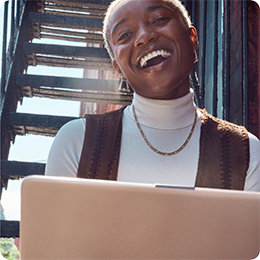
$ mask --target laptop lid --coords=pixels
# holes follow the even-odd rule
[[[258,255],[260,242],[260,193],[205,189],[182,189],[170,187],[118,182],[59,177],[32,176],[24,179],[22,186],[21,224],[20,231],[22,260],[37,259],[51,260],[58,259],[253,259]]]

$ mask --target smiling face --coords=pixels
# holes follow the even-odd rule
[[[147,0],[143,1],[137,0],[123,0],[112,12],[108,26],[108,39],[115,58],[113,62],[114,67],[129,81],[136,93],[145,97],[159,99],[174,99],[183,96],[189,92],[189,74],[193,66],[194,60],[194,50],[198,47],[196,31],[193,27],[188,28],[173,8],[170,3],[162,0]]]

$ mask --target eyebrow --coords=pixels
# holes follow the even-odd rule
[[[168,9],[168,10],[170,9],[166,6],[162,5],[157,5],[155,6],[148,6],[146,9],[146,11],[152,11],[158,9]]]
[[[126,20],[127,19],[123,18],[121,20],[114,25],[111,31],[111,35],[113,35],[114,31],[116,30],[119,25],[121,25],[121,24],[126,22]]]
[[[146,9],[146,11],[152,11],[158,9],[165,9],[169,10],[170,9],[166,6],[161,5],[157,5],[155,6],[148,6]],[[126,22],[127,20],[124,18],[122,18],[119,22],[114,25],[111,31],[111,35],[113,35],[113,34],[118,27],[120,25]]]

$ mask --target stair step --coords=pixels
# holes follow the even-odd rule
[[[16,79],[16,83],[22,87],[23,96],[30,97],[34,96],[59,99],[74,100],[86,102],[93,102],[113,104],[129,105],[132,100],[132,93],[123,93],[118,91],[119,81],[115,80],[84,79],[80,78],[63,77],[47,76],[37,75],[21,74],[17,74]]]
[[[99,79],[77,78],[69,77],[53,76],[35,75],[29,74],[17,74],[16,79],[16,83],[21,86],[27,86],[42,87],[40,86],[55,88],[62,88],[79,90],[90,91],[97,91],[118,92],[118,88],[119,82],[118,80],[105,80]]]
[[[73,91],[59,90],[45,88],[29,87],[24,87],[23,90],[23,96],[28,97],[34,97],[32,96],[38,97],[67,100],[80,101],[84,102],[97,103],[109,104],[122,105],[126,106],[130,104],[132,99],[132,97],[128,95],[120,94],[122,95],[111,94],[80,92]]]
[[[34,28],[33,33],[34,38],[46,38],[50,39],[61,40],[77,42],[91,43],[98,44],[104,44],[104,42],[102,34],[98,33],[93,33],[80,31],[76,31],[52,28],[47,28],[44,26],[39,25],[41,24],[34,24],[33,27]]]
[[[23,42],[23,49],[24,53],[28,55],[28,63],[33,66],[40,65],[55,66],[60,67],[81,68],[96,69],[113,70],[112,66],[111,61],[107,52],[105,48],[89,47],[81,47],[60,45],[46,44],[35,43],[31,43]]]
[[[99,17],[97,18],[103,17],[110,1],[95,1],[95,4],[91,1],[72,1],[52,0],[46,0],[43,4],[43,2],[38,3],[38,11],[45,13],[43,14],[48,14],[69,15],[83,17]]]
[[[53,3],[60,4],[71,6],[79,6],[81,7],[86,6],[92,8],[104,9],[114,0],[46,0],[42,2],[49,3],[49,2]]]
[[[55,99],[69,100],[86,102],[93,103],[111,104],[118,105],[122,105],[126,106],[130,104],[132,99],[132,97],[127,95],[125,97],[124,94],[119,95],[111,94],[96,93],[80,92],[73,91],[59,90],[43,88],[29,87],[24,87],[23,90],[23,96],[28,97],[39,97]]]
[[[74,16],[64,15],[57,15],[45,13],[30,12],[28,18],[29,22],[34,23],[38,23],[47,26],[65,28],[87,29],[93,31],[100,31],[102,30],[103,22],[103,17],[99,18],[91,18]]]
[[[14,161],[2,160],[1,163],[1,172],[2,176],[5,176],[9,178],[7,179],[19,179],[26,176],[33,175],[44,175],[45,169],[45,163],[36,163],[30,162]]]
[[[16,238],[14,237],[19,237],[19,226],[20,222],[18,221],[13,221],[1,220],[0,227],[0,231],[1,237],[11,237]]]
[[[13,135],[20,135],[31,134],[49,136],[55,136],[58,130],[66,123],[74,119],[77,119],[78,117],[57,116],[47,115],[40,115],[25,113],[20,113],[10,112],[9,115],[9,119],[8,123]]]
[[[32,43],[24,42],[23,45],[23,49],[26,54],[36,53],[39,54],[44,54],[57,56],[72,57],[88,58],[95,61],[105,61],[111,63],[109,56],[105,48],[89,47],[68,46],[64,45],[45,44],[37,43]]]

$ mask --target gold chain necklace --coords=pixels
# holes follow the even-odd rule
[[[176,154],[183,150],[190,140],[192,135],[195,128],[197,117],[197,112],[195,109],[195,115],[193,124],[188,136],[184,143],[176,150],[172,152],[162,152],[157,149],[149,142],[142,129],[136,115],[135,107],[136,106],[132,105],[132,108],[135,121],[138,129],[142,136],[145,142],[151,150],[158,154],[162,155],[163,156],[171,156]]]

